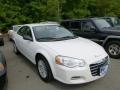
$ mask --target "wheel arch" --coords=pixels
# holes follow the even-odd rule
[[[37,54],[36,52],[35,59],[35,64],[37,64],[37,60],[39,60],[36,58],[40,57],[46,59],[51,69],[51,71],[54,77],[54,65],[52,64],[52,60],[50,60],[50,56],[47,54],[38,52]]]
[[[45,58],[46,59],[44,55],[40,53],[36,53],[35,58],[35,64],[37,64],[37,63],[38,58],[37,60],[38,57]]]
[[[109,36],[104,40],[103,45],[104,47],[108,42],[118,40],[116,41],[120,41],[120,36]]]

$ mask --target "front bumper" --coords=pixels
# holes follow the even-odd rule
[[[56,72],[57,72],[55,76],[55,80],[56,78],[57,80],[66,84],[81,84],[93,81],[103,77],[107,74],[108,68],[108,64],[105,63],[105,66],[107,66],[105,71],[107,72],[103,73],[99,73],[100,70],[98,70],[102,67],[98,68],[97,73],[93,73],[95,72],[91,70],[90,65],[84,67],[72,68],[68,68],[60,65],[56,67]],[[100,63],[101,65],[104,63]],[[95,69],[96,71],[96,68]],[[94,75],[95,74],[97,75]]]
[[[6,82],[7,76],[5,72],[1,77],[0,75],[0,90],[4,88]]]

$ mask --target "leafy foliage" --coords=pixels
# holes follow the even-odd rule
[[[10,27],[15,24],[20,24],[31,23],[45,21],[50,21],[48,20],[54,21],[58,21],[62,19],[72,19],[79,18],[99,16],[115,16],[120,17],[120,4],[119,6],[120,0],[0,0],[0,29],[4,30],[9,28]]]

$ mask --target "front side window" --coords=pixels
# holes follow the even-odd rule
[[[49,25],[47,26],[34,26],[33,29],[34,34],[37,41],[44,40],[57,40],[70,39],[74,37],[74,35],[69,31],[63,27],[57,25],[53,26],[55,25],[51,26],[53,25]]]
[[[90,30],[95,29],[95,27],[92,22],[88,21],[84,21],[82,24],[82,30],[85,31],[92,31]]]

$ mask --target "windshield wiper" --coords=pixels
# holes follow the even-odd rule
[[[57,38],[48,37],[45,37],[41,38],[38,39],[55,39]]]
[[[58,38],[46,37],[41,37],[43,38],[39,38],[36,40],[56,40]]]
[[[63,37],[60,38],[64,39],[73,39],[78,37],[76,36],[67,36]]]
[[[53,40],[55,41],[58,40],[71,39],[77,38],[79,36],[66,36],[64,37],[57,38],[51,37],[45,37],[39,38],[36,40],[40,41]]]

